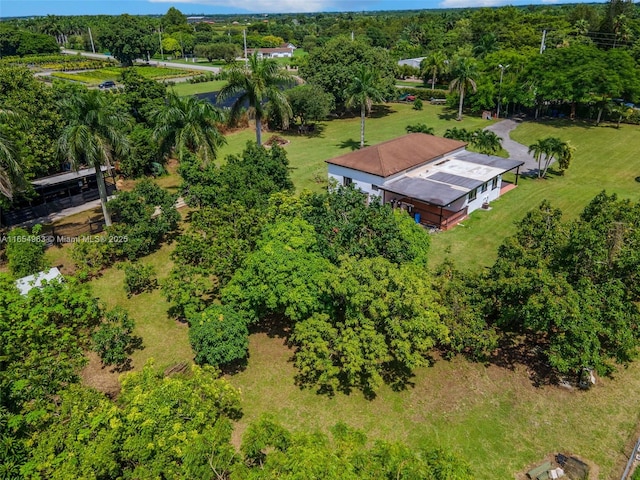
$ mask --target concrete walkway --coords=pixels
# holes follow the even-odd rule
[[[502,146],[508,153],[510,158],[526,162],[520,169],[520,175],[537,176],[538,172],[538,163],[532,155],[528,153],[528,147],[515,141],[510,138],[510,132],[516,128],[520,122],[512,119],[505,119],[485,128],[485,130],[495,132],[502,140]]]

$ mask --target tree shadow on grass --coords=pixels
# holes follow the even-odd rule
[[[438,118],[441,120],[449,121],[458,119],[457,118],[457,113],[449,112],[438,113]]]
[[[348,148],[352,151],[358,150],[360,147],[360,142],[357,140],[352,139],[348,139],[348,140],[343,141],[337,145],[339,148],[344,149]]]
[[[501,339],[497,349],[487,358],[487,363],[510,370],[514,370],[519,366],[525,367],[533,386],[539,387],[558,384],[559,378],[549,363],[544,351],[546,345],[539,337],[532,334],[521,335],[515,334],[505,334]]]
[[[371,110],[369,114],[368,118],[382,118],[387,116],[395,112],[392,108],[387,105],[374,105]]]

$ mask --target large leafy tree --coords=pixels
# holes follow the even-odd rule
[[[317,121],[325,119],[334,108],[334,100],[331,94],[325,92],[320,86],[307,84],[290,89],[286,92],[288,100],[291,106],[293,118],[298,118],[303,126],[310,120]]]
[[[293,115],[286,94],[282,91],[293,84],[293,78],[282,70],[281,66],[273,60],[259,58],[256,52],[242,64],[233,66],[228,73],[228,82],[220,91],[218,95],[218,101],[222,102],[228,99],[237,97],[231,109],[231,118],[238,118],[246,103],[249,107],[249,114],[255,118],[256,141],[259,146],[262,144],[261,140],[262,122],[267,116],[268,110],[278,111],[283,127],[286,128],[289,120]]]
[[[374,102],[380,102],[384,100],[384,95],[379,86],[379,78],[375,71],[369,67],[361,66],[352,77],[351,82],[345,90],[346,102],[347,107],[360,106],[361,123],[360,144],[360,148],[363,148],[365,144],[365,119],[366,115],[371,109]]]
[[[107,94],[97,90],[88,90],[60,101],[59,106],[65,117],[67,124],[63,130],[58,141],[58,152],[77,170],[82,164],[95,168],[98,186],[106,226],[111,226],[111,219],[107,206],[107,192],[103,173],[101,167],[105,166],[110,168],[115,155],[125,155],[129,149],[129,143],[126,132],[129,121],[129,117],[112,103]]]
[[[477,68],[474,61],[472,59],[464,57],[460,57],[453,64],[451,73],[453,78],[449,86],[450,90],[458,92],[459,98],[459,103],[457,120],[462,120],[462,112],[464,101],[465,92],[469,89],[475,92],[476,90],[476,82],[475,78],[477,74]]]
[[[156,111],[152,120],[155,125],[154,134],[159,141],[165,154],[169,154],[172,150],[176,151],[177,157],[182,160],[186,151],[196,155],[203,164],[207,165],[215,159],[219,148],[227,142],[217,126],[224,121],[224,114],[209,102],[192,96],[180,97],[171,92],[165,105]]]
[[[154,28],[151,22],[144,18],[123,14],[113,20],[107,27],[102,29],[100,35],[100,41],[104,47],[108,49],[113,56],[123,64],[130,67],[137,58],[144,58],[155,53],[157,46]]]
[[[13,198],[14,186],[16,180],[20,178],[22,170],[20,164],[19,154],[13,138],[10,132],[8,132],[7,124],[14,116],[13,112],[0,109],[0,194],[10,200]]]
[[[309,83],[321,86],[324,91],[333,95],[337,107],[342,108],[347,100],[345,89],[351,83],[354,73],[362,66],[366,66],[378,73],[380,80],[379,89],[390,97],[395,89],[395,82],[394,75],[395,63],[386,49],[371,47],[363,38],[356,38],[352,41],[350,37],[341,35],[330,39],[322,47],[312,50],[307,58],[306,63],[300,66],[299,73]]]

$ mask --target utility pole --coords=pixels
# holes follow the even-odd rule
[[[245,62],[247,59],[247,46],[246,33],[246,29],[243,29],[243,38],[244,50],[244,54]]]
[[[161,30],[160,26],[158,30],[159,36],[159,42],[161,54],[161,60],[164,61],[164,57],[162,43]]]
[[[95,48],[93,39],[92,34],[90,27],[88,27],[88,31],[90,39],[91,47],[92,47],[92,51],[95,55]]]
[[[546,37],[546,33],[547,33],[546,29],[544,30],[543,31],[542,38],[541,42],[540,49],[539,53],[541,54],[545,51],[546,47],[545,43]]]
[[[498,67],[501,71],[500,77],[499,88],[499,92],[497,110],[496,116],[499,120],[500,117],[501,97],[501,95],[502,84],[503,80],[504,70],[508,68],[511,65],[507,64],[506,66],[499,64]]]

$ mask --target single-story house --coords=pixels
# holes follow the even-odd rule
[[[293,47],[281,47],[277,48],[267,48],[247,49],[247,55],[251,55],[257,51],[258,58],[289,58],[293,57]]]
[[[340,185],[353,185],[368,196],[371,201],[376,200],[391,204],[395,207],[406,209],[420,223],[442,229],[450,228],[464,219],[472,212],[480,208],[489,208],[489,203],[515,185],[503,181],[503,173],[516,170],[515,186],[518,180],[519,168],[525,162],[467,151],[465,142],[419,133],[412,133],[407,135],[327,160],[329,179]]]

